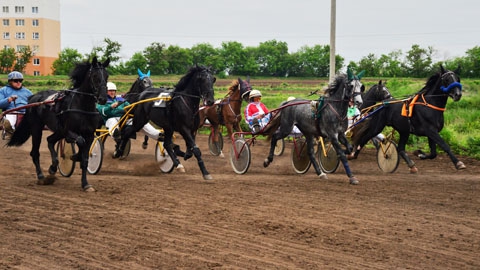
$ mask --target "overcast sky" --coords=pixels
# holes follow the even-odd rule
[[[246,46],[257,46],[262,42],[275,39],[287,43],[290,52],[294,52],[303,46],[326,45],[330,44],[330,0],[245,0],[241,1],[223,0],[145,0],[139,1],[99,0],[60,0],[61,14],[62,49],[67,48],[77,49],[81,54],[90,52],[93,47],[102,45],[105,37],[122,44],[121,57],[127,60],[136,52],[141,52],[153,42],[189,48],[198,43],[208,43],[219,49],[222,42],[237,41]],[[465,55],[466,50],[480,45],[480,0],[338,0],[336,19],[336,53],[344,57],[346,62],[357,61],[371,53],[377,56],[399,50],[406,53],[414,43],[424,48],[431,46],[437,50],[435,57],[437,61]]]

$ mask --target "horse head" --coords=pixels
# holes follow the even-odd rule
[[[248,99],[249,93],[252,89],[250,84],[250,80],[248,77],[245,81],[240,78],[238,78],[239,85],[238,86],[240,93],[241,98],[248,103],[249,100]]]
[[[365,87],[360,81],[360,80],[363,76],[365,72],[366,71],[362,71],[356,75],[351,71],[349,67],[347,69],[347,76],[349,87],[350,89],[351,87],[352,98],[356,106],[359,107],[361,106],[363,102],[361,94],[365,91]]]
[[[391,93],[385,85],[386,84],[382,84],[382,80],[380,80],[377,84],[373,85],[368,91],[363,94],[362,95],[363,107],[366,107],[374,105],[377,102],[388,99],[391,99],[392,97]]]
[[[441,89],[443,93],[447,93],[454,101],[458,101],[461,99],[462,95],[462,85],[460,82],[460,78],[458,74],[460,67],[457,68],[457,70],[453,71],[446,70],[443,66],[440,66],[441,70],[440,75],[440,89]]]
[[[106,69],[110,63],[110,59],[108,59],[103,63],[97,60],[97,57],[94,57],[90,66],[90,72],[89,70],[90,77],[89,82],[90,80],[90,87],[93,91],[93,94],[96,98],[99,104],[105,104],[107,100],[107,86],[106,86],[108,79],[109,75]]]
[[[138,80],[142,89],[141,89],[137,92],[141,92],[146,89],[149,88],[153,87],[153,83],[150,77],[150,69],[145,75],[138,67],[137,71],[139,78],[138,76]]]
[[[200,97],[203,101],[204,105],[209,106],[213,105],[215,101],[214,98],[214,90],[213,86],[216,80],[216,78],[213,74],[212,70],[210,68],[202,67],[197,67],[197,71],[194,84],[198,87]]]

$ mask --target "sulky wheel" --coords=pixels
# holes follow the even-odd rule
[[[75,160],[72,160],[72,156],[76,153],[75,144],[76,143],[67,143],[65,139],[61,139],[57,144],[56,150],[57,154],[58,162],[59,160],[58,168],[61,175],[65,177],[69,177],[73,174],[75,167]]]
[[[309,157],[308,154],[307,144],[305,138],[301,138],[296,140],[293,145],[291,155],[292,164],[294,169],[296,173],[301,174],[302,174],[306,173],[309,169],[311,165],[311,162]]]
[[[87,170],[89,174],[96,174],[100,171],[103,161],[104,147],[101,139],[95,139],[90,148],[89,152],[89,156]]]
[[[235,173],[240,174],[244,174],[248,171],[251,161],[251,154],[249,146],[243,138],[240,138],[235,140],[235,141],[232,145],[230,151],[230,162],[233,169]]]
[[[380,146],[377,151],[377,162],[379,167],[382,171],[387,173],[391,173],[395,172],[398,167],[399,163],[399,157],[396,143],[391,140],[387,140],[383,142],[382,142]]]
[[[223,149],[224,142],[223,141],[223,137],[221,132],[218,132],[218,140],[216,143],[214,140],[214,132],[211,132],[208,139],[208,145],[210,153],[215,156],[219,156],[221,153]]]
[[[170,173],[172,172],[174,168],[174,164],[172,159],[168,154],[168,153],[164,147],[162,141],[158,141],[156,145],[155,152],[155,158],[159,166],[160,170],[164,173]]]

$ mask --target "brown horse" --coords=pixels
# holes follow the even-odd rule
[[[251,89],[248,77],[246,81],[239,78],[233,81],[228,92],[223,99],[217,101],[211,106],[200,108],[199,113],[200,121],[199,128],[205,124],[205,120],[208,120],[211,126],[213,135],[213,142],[218,145],[218,141],[222,138],[219,135],[219,126],[224,125],[227,129],[228,136],[230,137],[234,131],[239,132],[243,132],[240,126],[240,122],[242,118],[241,113],[242,100],[248,101],[248,93]],[[219,149],[219,154],[223,157],[222,149]]]

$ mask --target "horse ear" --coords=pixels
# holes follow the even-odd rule
[[[357,78],[360,80],[364,75],[365,74],[365,70],[362,70],[358,75],[357,73]]]
[[[149,69],[146,75],[148,77],[150,77],[150,71]]]
[[[98,61],[96,56],[94,56],[92,60],[92,65],[93,65],[97,64]]]
[[[138,68],[137,67],[137,72],[139,77],[142,78],[144,77],[144,75],[140,69]]]
[[[454,71],[455,74],[460,74],[461,70],[461,68],[460,63]]]
[[[382,85],[382,80],[379,80],[378,85]]]
[[[103,67],[105,67],[105,68],[109,66],[110,60],[110,58],[106,58],[108,59],[103,63]]]
[[[444,67],[442,66],[444,65],[440,65],[441,71],[442,74],[446,72]]]
[[[348,80],[352,80],[353,78],[353,74],[349,66],[347,69],[347,78]]]

